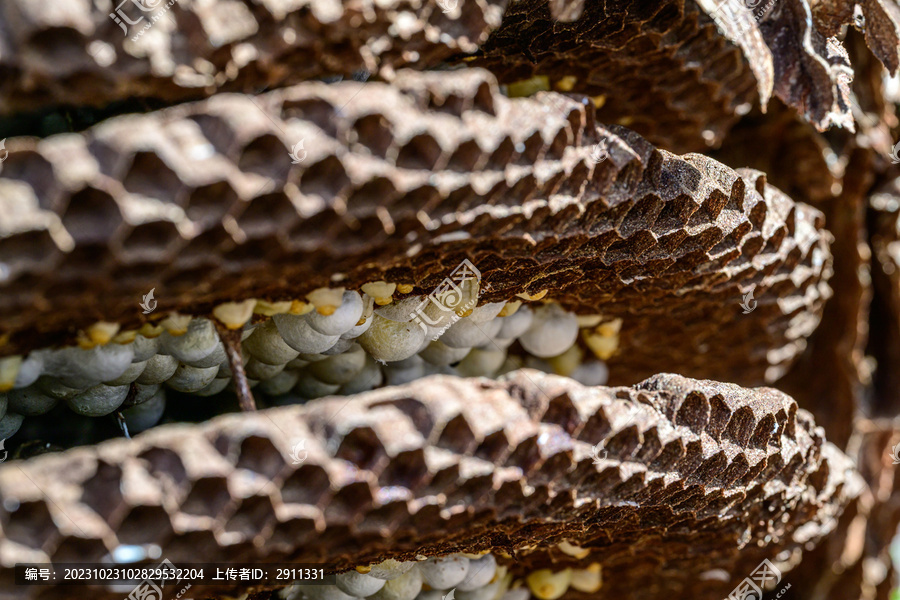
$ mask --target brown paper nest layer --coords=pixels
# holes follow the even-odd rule
[[[482,272],[482,302],[514,300],[519,293],[542,293],[575,311],[624,319],[621,350],[611,365],[631,383],[663,369],[752,385],[774,380],[803,348],[803,339],[816,327],[828,289],[830,237],[817,210],[790,200],[752,170],[735,171],[700,155],[677,156],[658,149],[624,127],[596,125],[590,103],[551,92],[529,99],[507,99],[498,93],[494,78],[481,70],[437,74],[401,73],[395,86],[378,83],[305,84],[255,98],[229,94],[153,114],[116,118],[79,135],[67,135],[16,145],[0,176],[0,201],[10,216],[0,228],[0,261],[8,265],[9,279],[0,286],[0,333],[10,336],[0,353],[9,354],[72,341],[75,332],[99,320],[120,323],[124,329],[141,326],[140,298],[153,287],[159,302],[154,318],[173,310],[196,315],[208,314],[217,303],[253,298],[296,299],[321,286],[356,288],[377,279],[416,285],[416,294],[428,294],[466,258]],[[752,289],[759,306],[741,316],[741,297]],[[307,156],[294,166],[288,151],[301,139]],[[599,142],[610,156],[597,165],[590,158]]]
[[[898,64],[900,9],[887,0],[841,3],[788,0],[750,9],[740,0],[621,2],[456,0],[447,11],[431,1],[247,0],[179,0],[171,7],[163,0],[145,0],[121,3],[83,0],[49,5],[23,0],[5,2],[0,21],[0,115],[57,105],[98,106],[134,98],[177,102],[229,91],[246,93],[328,76],[373,77],[391,80],[397,68],[427,69],[468,60],[493,68],[504,83],[543,74],[560,89],[602,98],[604,121],[619,121],[673,151],[698,150],[720,142],[730,126],[758,100],[765,106],[774,94],[822,130],[834,125],[853,128],[848,89],[854,74],[846,51],[835,35],[854,21],[856,4],[865,19],[865,39],[874,54],[894,73]],[[117,9],[135,25],[121,26],[110,16]]]
[[[166,425],[129,440],[116,440],[0,467],[0,584],[13,597],[63,598],[72,588],[14,587],[9,584],[15,561],[97,561],[119,544],[157,544],[172,562],[286,561],[326,563],[340,570],[385,559],[502,549],[513,572],[578,565],[577,560],[554,549],[563,539],[591,550],[588,562],[600,562],[606,574],[598,598],[659,598],[721,598],[731,585],[701,574],[719,568],[738,579],[765,558],[786,561],[833,528],[843,505],[864,487],[848,459],[827,442],[806,411],[783,393],[662,374],[629,388],[584,387],[565,378],[523,370],[496,381],[435,376],[403,386],[249,414],[223,416],[198,426]],[[303,438],[308,457],[299,467],[290,459],[291,447]],[[596,464],[591,449],[597,444],[609,454]]]

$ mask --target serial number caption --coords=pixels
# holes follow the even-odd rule
[[[302,566],[286,564],[199,564],[168,567],[138,566],[123,567],[47,564],[17,564],[15,568],[16,585],[75,585],[153,582],[157,585],[169,585],[177,583],[191,583],[197,585],[215,585],[225,582],[280,583],[300,582],[311,584],[325,584],[334,583],[334,570],[316,566]]]

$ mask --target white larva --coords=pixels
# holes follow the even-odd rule
[[[465,579],[456,586],[458,591],[472,591],[488,584],[493,578],[496,571],[496,560],[492,554],[487,554],[482,557],[475,560],[470,561],[468,573]]]
[[[64,385],[56,378],[46,376],[42,376],[36,383],[37,388],[49,395],[60,400],[64,400],[72,397],[79,393],[81,390]]]
[[[363,312],[364,306],[363,301],[359,293],[355,291],[345,291],[342,296],[342,303],[332,314],[326,316],[314,311],[307,315],[307,321],[310,327],[321,334],[329,336],[340,336],[355,327]]]
[[[556,356],[564,352],[575,343],[578,333],[578,325],[576,316],[563,310],[559,305],[549,304],[536,309],[531,327],[519,339],[524,349],[532,355],[543,358]]]
[[[341,386],[335,384],[330,384],[320,381],[309,374],[307,370],[301,372],[294,390],[297,394],[306,399],[314,399],[335,394]]]
[[[609,371],[605,363],[600,361],[588,361],[579,365],[570,375],[571,378],[585,386],[596,386],[605,385],[608,380]]]
[[[209,319],[196,318],[191,320],[186,333],[174,337],[168,332],[164,332],[160,337],[160,351],[173,356],[183,362],[193,362],[208,356],[220,341],[214,325]]]
[[[356,598],[345,593],[333,585],[297,585],[292,587],[298,592],[303,594],[301,595],[308,600],[356,600]],[[300,598],[299,594],[291,594],[285,597],[291,600]]]
[[[183,364],[180,364],[171,378],[166,381],[166,384],[173,389],[183,392],[196,392],[202,389],[211,383],[215,379],[220,367],[212,367],[205,369],[200,369]]]
[[[500,317],[501,326],[500,330],[497,334],[497,338],[514,339],[522,335],[530,328],[533,318],[533,313],[529,307],[523,306],[515,313],[507,317]]]
[[[421,572],[417,569],[412,569],[396,578],[388,579],[383,587],[377,592],[371,596],[371,600],[414,600],[422,588],[423,582]]]
[[[130,346],[113,343],[103,346],[97,346],[92,349],[87,350],[76,347],[66,348],[56,353],[53,360],[53,368],[47,369],[48,373],[55,376],[66,385],[78,388],[104,381],[112,380],[122,375],[132,362],[133,352]]]
[[[193,393],[197,395],[206,397],[214,395],[220,392],[226,388],[230,382],[230,379],[224,378],[216,378],[207,385],[201,389]]]
[[[146,366],[149,361],[144,361],[142,362],[132,362],[122,375],[114,379],[103,382],[109,385],[116,386],[129,384],[137,380],[137,379],[143,372]]]
[[[380,590],[385,584],[385,580],[379,579],[366,574],[359,573],[355,570],[351,570],[344,573],[340,573],[336,575],[336,586],[347,594],[360,598],[364,598],[373,594]]]
[[[207,368],[215,366],[218,366],[227,360],[227,355],[223,343],[220,341],[214,348],[212,352],[202,359],[197,360],[183,361],[187,365],[198,368]]]
[[[366,354],[358,344],[354,344],[349,351],[339,355],[329,356],[323,360],[310,364],[307,370],[313,377],[325,383],[342,385],[352,380],[364,367],[366,360]]]
[[[392,559],[388,559],[380,563],[374,565],[370,565],[369,576],[385,580],[393,580],[411,571],[417,564],[412,561],[403,562]]]
[[[369,315],[364,322],[360,324],[353,327],[341,336],[341,339],[350,340],[354,340],[368,330],[372,323],[372,317],[373,316]]]
[[[455,597],[459,600],[494,600],[499,594],[504,583],[500,578],[492,583],[479,587],[473,590],[465,590],[457,589]]]
[[[277,314],[272,317],[278,331],[289,346],[300,353],[320,353],[332,347],[337,341],[339,336],[326,335],[318,332],[311,327],[305,317],[291,314]]]
[[[444,344],[440,339],[429,343],[419,354],[424,360],[434,365],[442,366],[456,363],[462,360],[469,353],[470,349],[466,347],[457,348],[453,348]]]
[[[290,347],[283,339],[276,326],[274,320],[270,320],[257,327],[243,343],[242,347],[245,354],[251,355],[260,361],[271,365],[285,364],[298,356],[299,352]]]
[[[382,318],[399,322],[408,322],[413,319],[417,308],[423,303],[423,297],[417,296],[408,298],[383,306],[375,308],[374,313]]]
[[[509,590],[502,596],[501,596],[500,600],[530,600],[531,594],[527,587],[521,587]]]
[[[467,356],[456,367],[460,375],[466,377],[477,377],[484,376],[493,377],[502,366],[506,358],[506,351],[493,349],[485,350],[475,348],[471,350]]]
[[[20,366],[14,382],[14,387],[21,388],[32,385],[41,375],[44,369],[44,356],[46,352],[37,351],[32,353],[24,359]]]
[[[156,394],[161,388],[160,384],[148,385],[135,384],[136,393],[130,404],[132,406],[140,404],[148,400]]]
[[[262,392],[269,396],[279,396],[288,393],[296,385],[299,376],[297,372],[293,371],[283,371],[271,379],[265,380],[260,382],[259,387]]]
[[[459,320],[452,325],[447,330],[439,339],[448,346],[456,348],[460,348],[464,347],[469,348],[487,343],[496,335],[500,328],[501,324],[498,319],[494,319],[488,322],[478,323],[468,317]]]
[[[465,578],[469,571],[469,560],[462,556],[454,555],[443,557],[431,558],[419,565],[425,582],[434,589],[446,590],[457,587]]]
[[[130,433],[135,433],[146,430],[156,425],[161,419],[164,413],[166,402],[165,393],[162,388],[157,388],[156,392],[144,402],[123,410],[122,413]]]
[[[177,360],[171,356],[163,354],[157,354],[148,360],[142,372],[135,381],[140,384],[147,385],[159,384],[164,382],[173,376],[179,364]]]
[[[261,380],[269,379],[277,375],[284,370],[285,365],[269,365],[260,361],[255,358],[250,358],[245,365],[245,370],[247,377],[254,379]]]
[[[8,409],[12,412],[20,414],[24,416],[35,416],[45,414],[55,407],[58,402],[57,399],[43,392],[35,386],[31,386],[27,388],[10,390],[7,395]]]
[[[320,356],[332,356],[342,354],[357,345],[354,340],[339,338],[335,344],[329,349],[323,352]]]
[[[425,331],[415,323],[407,323],[389,320],[373,314],[373,324],[367,331],[358,338],[359,343],[375,360],[387,362],[402,360],[411,356],[420,348],[425,339]]]
[[[19,429],[24,419],[22,415],[10,412],[7,412],[5,416],[0,421],[0,439],[7,439],[13,436]]]
[[[138,334],[135,338],[131,345],[133,353],[133,362],[142,362],[150,359],[158,353],[159,341],[160,337],[148,338]]]
[[[494,303],[488,303],[475,308],[467,318],[471,320],[473,323],[482,324],[489,322],[495,319],[506,303],[504,302],[496,302]]]
[[[395,367],[393,362],[383,368],[387,385],[394,386],[403,385],[414,381],[424,376],[425,372],[424,362],[403,368]]]
[[[128,393],[130,385],[118,386],[109,386],[101,384],[89,389],[65,401],[70,409],[77,413],[87,416],[98,417],[112,413],[123,403]]]
[[[383,381],[383,374],[380,366],[372,358],[367,355],[365,366],[352,380],[341,386],[337,393],[344,395],[351,395],[371,390],[381,385]]]

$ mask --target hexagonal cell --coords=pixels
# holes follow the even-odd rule
[[[157,221],[137,225],[127,233],[121,244],[120,258],[124,262],[162,262],[167,260],[177,249],[180,244],[184,242],[173,222],[166,221]]]
[[[473,451],[478,443],[475,434],[463,415],[457,415],[445,425],[435,446],[447,449],[459,454],[467,454]]]
[[[376,113],[363,116],[356,121],[353,125],[353,130],[356,135],[357,142],[365,147],[374,155],[381,158],[387,158],[387,153],[393,142],[393,136],[390,123],[383,115]]]
[[[128,513],[118,527],[116,534],[120,543],[137,545],[154,543],[161,546],[172,534],[172,527],[170,518],[162,506],[134,506]]]
[[[351,190],[346,201],[347,213],[358,219],[376,214],[377,206],[389,207],[400,194],[389,179],[384,177],[378,177],[366,182],[363,186]]]
[[[40,208],[52,211],[56,210],[60,195],[60,191],[55,184],[56,180],[52,166],[44,157],[32,150],[11,152],[3,162],[3,168],[2,172],[4,179],[16,179],[24,182],[31,186],[38,201]]]
[[[218,153],[227,156],[236,138],[236,133],[226,120],[219,116],[206,113],[190,117],[199,127],[203,135],[216,149]]]
[[[348,522],[372,505],[374,500],[369,484],[362,481],[358,481],[345,486],[336,491],[324,509],[327,521],[338,523]]]
[[[223,526],[225,532],[239,535],[242,541],[250,540],[276,520],[274,509],[269,496],[253,496],[242,500],[240,505]]]
[[[238,200],[238,195],[227,181],[220,181],[196,188],[190,192],[185,208],[187,216],[204,231],[221,222],[224,217]]]
[[[420,447],[412,450],[401,452],[392,458],[379,476],[379,484],[386,485],[401,486],[411,490],[416,490],[419,486],[428,476],[428,467],[426,463],[424,453]]]
[[[386,453],[384,448],[374,429],[367,427],[357,427],[345,435],[335,455],[336,458],[347,460],[362,469],[370,469],[381,462]]]
[[[0,237],[0,264],[4,265],[0,270],[0,282],[13,281],[23,271],[45,270],[52,269],[62,253],[53,241],[48,231],[28,231],[5,237]]]
[[[176,174],[158,155],[151,151],[141,151],[134,155],[127,173],[123,179],[122,184],[128,192],[159,200],[166,203],[177,204],[186,194],[185,184],[181,182]]]
[[[51,556],[51,562],[56,563],[98,563],[108,552],[102,540],[98,539],[88,539],[70,536],[63,539]]]
[[[165,548],[165,557],[175,564],[198,562],[198,557],[217,556],[222,551],[212,531],[202,530],[183,533],[173,538]]]
[[[282,192],[276,192],[256,197],[246,202],[239,203],[233,208],[233,212],[242,231],[251,239],[271,235],[273,226],[282,232],[288,229],[300,218],[291,200]]]
[[[399,168],[418,170],[434,170],[438,167],[443,151],[440,145],[434,137],[427,133],[422,133],[415,136],[404,144],[399,151],[394,164]]]
[[[62,217],[62,222],[65,228],[75,241],[77,245],[86,244],[106,244],[115,233],[123,221],[121,213],[114,199],[106,192],[90,187],[86,187],[70,197],[68,204]]]
[[[320,534],[317,529],[316,520],[308,517],[297,517],[277,524],[268,540],[264,541],[263,548],[271,552],[277,552],[285,554],[291,554],[298,548],[310,547]]]
[[[95,473],[83,485],[80,501],[88,506],[108,522],[112,522],[116,514],[124,505],[121,489],[122,469],[117,465],[113,465],[101,460],[97,464]]]
[[[232,500],[227,487],[227,479],[223,477],[213,476],[201,478],[194,482],[186,498],[179,508],[181,512],[191,515],[217,517],[228,503]]]
[[[321,467],[317,465],[304,464],[285,480],[281,487],[281,495],[283,503],[315,505],[319,505],[329,492],[330,482],[327,472]]]
[[[251,436],[246,438],[241,442],[236,467],[250,470],[271,479],[275,478],[286,467],[286,463],[281,453],[269,439],[259,436]]]
[[[302,173],[299,185],[300,193],[309,196],[320,196],[326,203],[331,204],[335,198],[340,197],[345,189],[351,182],[340,160],[334,156],[329,156],[317,163],[307,166]]]
[[[172,490],[182,488],[187,482],[187,474],[183,462],[176,452],[168,448],[160,447],[151,447],[138,455],[139,459],[148,463],[145,468],[155,479],[163,482],[166,487]]]
[[[51,514],[45,502],[41,501],[23,502],[15,511],[11,511],[7,522],[3,524],[3,532],[9,539],[35,549],[44,549],[49,540],[59,535]]]
[[[240,170],[246,172],[252,172],[275,181],[284,181],[292,165],[292,160],[290,155],[291,149],[285,147],[284,143],[276,136],[272,134],[265,134],[254,139],[242,148],[237,164]]]
[[[484,153],[475,140],[468,140],[457,145],[449,159],[445,168],[456,172],[467,173],[475,169],[483,157]]]
[[[305,98],[296,100],[285,100],[281,111],[282,117],[286,120],[295,118],[313,123],[330,136],[335,137],[337,133],[335,114],[335,107],[325,100],[318,98]]]
[[[29,48],[30,60],[40,62],[42,69],[52,73],[64,74],[80,69],[86,50],[87,41],[84,35],[76,29],[69,27],[45,27],[35,32],[26,40],[20,40],[24,47]]]

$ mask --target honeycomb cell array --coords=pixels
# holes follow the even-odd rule
[[[10,334],[2,355],[72,341],[72,332],[101,320],[137,328],[144,319],[137,303],[152,287],[160,304],[153,318],[172,310],[206,316],[217,303],[247,299],[289,300],[336,281],[352,289],[376,280],[414,283],[415,293],[428,294],[466,258],[482,271],[482,302],[512,300],[519,293],[548,295],[572,311],[625,319],[619,352],[610,361],[612,372],[629,384],[663,369],[752,385],[776,379],[803,347],[829,296],[830,255],[821,213],[787,198],[755,171],[735,171],[700,155],[679,156],[657,149],[635,133],[619,126],[597,126],[588,100],[549,92],[513,100],[498,93],[495,79],[482,70],[448,73],[401,72],[394,86],[378,83],[305,84],[257,97],[223,95],[153,114],[116,118],[81,135],[56,136],[39,142],[18,140],[0,175],[0,202],[16,219],[0,225],[0,263],[8,264],[6,280],[0,284],[0,334]],[[742,317],[741,297],[752,291],[759,306]],[[25,252],[37,239],[42,252]]]
[[[429,68],[456,54],[474,52],[491,29],[499,25],[505,2],[466,0],[464,17],[444,13],[436,3],[357,0],[266,0],[259,2],[240,0],[180,0],[176,2],[161,0],[91,2],[84,0],[44,7],[25,0],[16,0],[0,6],[0,81],[0,115],[54,105],[99,106],[130,98],[149,98],[172,102],[205,97],[217,92],[249,92],[310,79],[333,76],[363,78],[401,67]]]
[[[537,569],[579,565],[579,560],[600,563],[609,574],[598,597],[657,598],[664,588],[671,598],[716,598],[728,593],[730,583],[700,575],[718,568],[730,574],[750,573],[764,557],[778,561],[832,531],[843,506],[864,487],[848,458],[824,440],[809,414],[783,393],[660,374],[632,388],[584,387],[565,378],[524,370],[496,382],[435,376],[404,386],[369,392],[354,399],[352,413],[343,397],[251,414],[223,416],[197,426],[166,425],[130,440],[116,440],[0,467],[0,584],[19,598],[58,598],[67,589],[9,586],[12,564],[26,556],[39,560],[97,560],[120,544],[157,544],[171,561],[272,561],[325,562],[339,570],[386,559],[503,549],[512,558],[502,559],[517,577]],[[589,558],[577,559],[555,549],[564,540],[591,551]],[[303,439],[304,454],[298,466],[293,448]],[[235,590],[204,588],[208,594]]]

